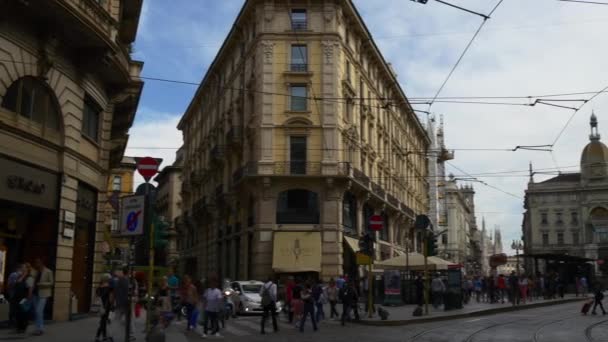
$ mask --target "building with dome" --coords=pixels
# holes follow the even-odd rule
[[[530,179],[525,198],[525,210],[522,228],[523,234],[525,263],[527,272],[558,271],[563,277],[573,278],[578,274],[608,275],[608,267],[603,261],[608,259],[608,148],[600,139],[597,117],[592,113],[590,121],[591,132],[589,137],[590,141],[582,151],[581,162],[581,171],[576,173],[561,173],[554,177],[540,182],[534,182],[534,173],[531,166]]]

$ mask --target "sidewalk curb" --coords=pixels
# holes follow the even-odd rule
[[[451,315],[433,317],[429,317],[406,320],[389,320],[385,321],[377,320],[365,320],[355,321],[356,324],[372,326],[400,326],[423,323],[442,321],[471,317],[475,317],[507,312],[517,311],[555,305],[563,304],[587,300],[590,298],[572,298],[570,299],[566,299],[550,301],[539,303],[535,303],[522,306],[513,306],[509,304],[509,306],[471,312]]]

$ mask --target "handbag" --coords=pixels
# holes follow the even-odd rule
[[[32,302],[29,300],[25,298],[24,298],[19,302],[19,306],[23,313],[24,312],[30,312],[32,308]]]

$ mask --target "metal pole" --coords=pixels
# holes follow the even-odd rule
[[[125,322],[126,322],[125,326],[125,342],[130,342],[130,329],[132,317],[131,318],[132,312],[132,293],[131,284],[132,282],[130,277],[133,271],[133,258],[135,243],[135,238],[131,236],[129,248],[128,263],[128,274],[124,275],[127,279],[128,283],[128,297],[126,317]]]
[[[423,244],[424,260],[424,267],[425,289],[424,295],[425,307],[425,315],[429,315],[429,309],[430,287],[430,281],[428,271],[428,265],[427,261],[428,253],[428,234],[424,234]]]
[[[146,331],[149,332],[150,326],[152,307],[152,301],[151,301],[153,281],[154,273],[155,259],[154,236],[155,232],[155,228],[154,223],[151,223],[150,228],[150,245],[149,261],[148,284],[148,299],[147,303],[146,324]]]
[[[409,267],[409,241],[407,241],[406,244],[406,270],[407,290],[407,296],[406,298],[409,303],[410,297],[411,299],[410,293],[411,295],[411,285]]]
[[[368,318],[372,318],[373,304],[373,293],[372,295],[373,289],[373,276],[372,271],[373,257],[372,259],[368,266]]]

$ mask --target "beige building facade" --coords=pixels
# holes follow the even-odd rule
[[[120,165],[143,84],[138,76],[144,63],[131,60],[129,52],[130,44],[134,42],[142,1],[45,0],[41,1],[5,1],[0,4],[0,250],[3,258],[0,281],[5,282],[8,275],[18,263],[40,258],[54,271],[56,280],[49,311],[55,320],[67,320],[72,315],[89,312],[92,301],[91,289],[103,267],[100,248],[107,221],[104,215],[109,168]]]
[[[586,259],[593,260],[608,260],[608,148],[600,139],[597,117],[592,113],[590,122],[591,132],[590,141],[581,153],[581,172],[563,173],[541,182],[535,182],[532,168],[524,205],[526,210],[524,214],[522,228],[526,269],[527,272],[537,272],[558,271],[567,275],[573,283],[574,276],[584,274],[589,278],[593,271],[598,275],[606,276],[608,272],[607,263],[585,263]]]
[[[182,240],[180,244],[181,269],[199,276],[212,272],[231,279],[262,279],[270,275],[298,274],[326,279],[346,273],[357,277],[359,270],[355,263],[356,240],[368,230],[369,216],[376,214],[384,216],[385,228],[377,234],[376,259],[386,259],[402,253],[415,215],[428,211],[427,168],[425,154],[430,141],[403,92],[390,65],[385,61],[351,1],[252,1],[246,1],[222,47],[208,71],[178,127],[183,133],[184,140]]]

